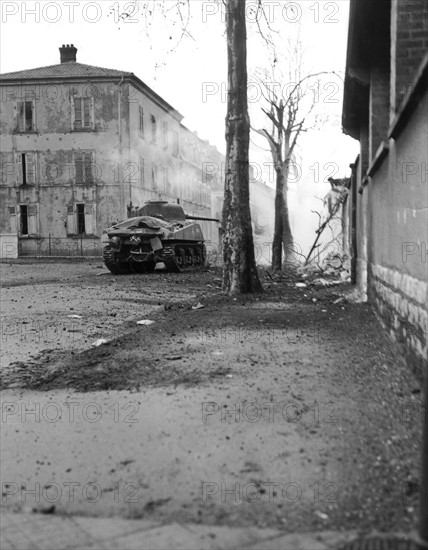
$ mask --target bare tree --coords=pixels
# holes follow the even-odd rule
[[[226,13],[226,24],[228,59],[228,95],[226,125],[226,140],[227,144],[226,155],[225,188],[223,212],[223,257],[224,261],[223,276],[223,289],[230,294],[260,291],[261,287],[256,268],[251,220],[249,193],[249,148],[250,122],[248,112],[247,87],[248,82],[247,71],[247,50],[246,43],[247,37],[245,15],[246,2],[242,0],[227,0]]]
[[[223,290],[229,294],[253,292],[262,290],[256,268],[252,230],[249,197],[249,145],[250,125],[248,111],[247,88],[247,59],[246,0],[222,0],[226,10],[226,29],[228,60],[228,98],[226,122],[226,159],[225,188],[223,208]],[[173,17],[178,23],[178,43],[186,36],[191,36],[188,29],[190,17],[190,0],[176,0],[172,2],[148,0],[143,3],[146,16],[146,31],[150,26],[150,22],[156,9],[166,18]],[[264,13],[262,1],[258,0],[256,9]],[[124,13],[123,18],[128,17],[129,13]]]
[[[288,261],[292,260],[294,255],[294,246],[290,222],[287,195],[289,178],[298,141],[302,133],[317,125],[317,116],[311,116],[316,103],[316,97],[309,85],[325,72],[320,72],[300,78],[298,82],[287,87],[279,86],[283,90],[287,90],[286,94],[281,96],[276,90],[278,86],[272,86],[276,78],[259,80],[263,92],[263,96],[269,107],[261,109],[270,124],[270,128],[252,129],[267,139],[271,153],[276,176],[275,210],[274,233],[272,248],[272,269],[277,270],[282,270],[283,260]],[[275,66],[271,73],[275,74]]]
[[[319,225],[316,231],[316,237],[305,260],[304,265],[308,265],[313,253],[319,246],[318,242],[322,234],[334,219],[340,219],[339,211],[341,207],[346,201],[349,191],[350,180],[346,178],[338,179],[328,178],[331,185],[331,189],[324,199],[324,206],[327,207],[327,215],[325,220],[318,211],[311,211],[319,216]]]

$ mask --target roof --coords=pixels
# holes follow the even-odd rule
[[[389,53],[389,45],[391,0],[351,0],[349,22],[343,110],[342,117],[342,125],[345,133],[359,140],[360,125],[367,115],[369,100],[369,88],[371,67],[380,63]]]
[[[54,65],[14,72],[0,74],[0,84],[15,83],[22,83],[29,80],[35,81],[38,80],[44,81],[49,80],[74,79],[111,79],[126,78],[138,89],[179,121],[181,121],[183,117],[179,112],[134,74],[134,73],[88,65],[72,61]]]
[[[132,73],[83,64],[71,61],[65,63],[14,72],[0,74],[0,81],[5,80],[43,79],[47,79],[68,78],[73,77],[77,78],[100,77],[111,77],[134,76]]]

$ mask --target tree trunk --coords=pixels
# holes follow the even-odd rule
[[[288,193],[288,161],[282,163],[281,153],[277,152],[276,187],[275,208],[274,234],[272,252],[272,268],[275,270],[282,270],[283,262],[293,265],[294,259],[294,243],[289,219],[288,202],[287,191]]]
[[[283,211],[284,207],[283,180],[282,170],[279,166],[276,171],[276,183],[275,206],[274,233],[272,251],[272,269],[278,271],[282,270],[282,253],[283,231]]]
[[[226,124],[226,161],[225,190],[223,212],[223,257],[224,261],[223,276],[223,290],[231,294],[253,292],[262,290],[256,269],[250,211],[249,190],[249,140],[250,126],[247,99],[247,56],[245,12],[246,4],[245,0],[227,0],[226,11],[226,21],[228,56],[228,98]]]
[[[283,205],[281,212],[282,220],[282,242],[284,254],[284,263],[290,265],[294,265],[296,260],[294,252],[294,242],[289,219],[288,200],[288,179],[289,169],[286,163],[283,168],[282,175]]]

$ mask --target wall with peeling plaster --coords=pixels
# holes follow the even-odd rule
[[[34,216],[27,236],[20,236],[20,250],[26,254],[47,253],[47,245],[52,255],[68,254],[72,251],[94,254],[101,252],[101,232],[115,222],[127,218],[130,206],[141,206],[148,200],[180,201],[187,214],[212,217],[210,186],[203,181],[202,163],[213,160],[219,164],[223,158],[217,150],[181,125],[179,113],[169,111],[139,90],[131,82],[100,80],[75,82],[70,78],[49,83],[50,89],[56,89],[52,98],[43,92],[48,86],[43,81],[33,83],[35,92],[21,91],[19,87],[11,87],[3,95],[1,122],[2,138],[0,200],[0,233],[20,232],[20,205],[27,205]],[[35,130],[20,133],[15,132],[16,101],[35,100]],[[75,97],[91,97],[93,126],[89,129],[73,130],[74,101]],[[80,152],[91,152],[94,180],[86,183],[77,183],[74,155]],[[29,184],[22,184],[17,163],[23,153],[32,153],[35,159],[35,181]],[[87,211],[85,234],[78,236],[76,226],[76,204],[84,204]],[[204,222],[205,237],[218,247],[218,223]],[[139,106],[145,111],[145,136],[139,132]],[[157,118],[157,139],[155,144],[151,138],[151,115]],[[172,141],[174,132],[179,133],[180,153],[173,154]],[[185,147],[189,145],[198,150],[198,158],[191,158]],[[152,185],[152,166],[158,169],[157,186]],[[161,181],[161,170],[168,167],[168,182]],[[162,134],[164,121],[168,126],[168,135],[165,142]]]

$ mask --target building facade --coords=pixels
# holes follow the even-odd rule
[[[427,300],[428,166],[428,3],[424,0],[351,0],[351,4],[343,116],[343,126],[345,133],[360,141],[360,153],[352,167],[351,188],[347,203],[348,236],[355,262],[354,279],[360,291],[372,304],[393,338],[404,345],[411,367],[419,374],[426,374],[428,325]]]
[[[1,141],[0,234],[18,234],[20,255],[41,254],[100,253],[100,238],[105,228],[129,216],[136,206],[141,206],[148,200],[164,200],[182,203],[187,214],[211,217],[211,191],[202,166],[221,154],[217,150],[184,127],[180,113],[132,73],[81,64],[76,61],[77,50],[72,44],[60,48],[61,64],[0,75],[0,88],[2,96],[0,125]],[[216,238],[219,232],[208,221],[206,239]]]

